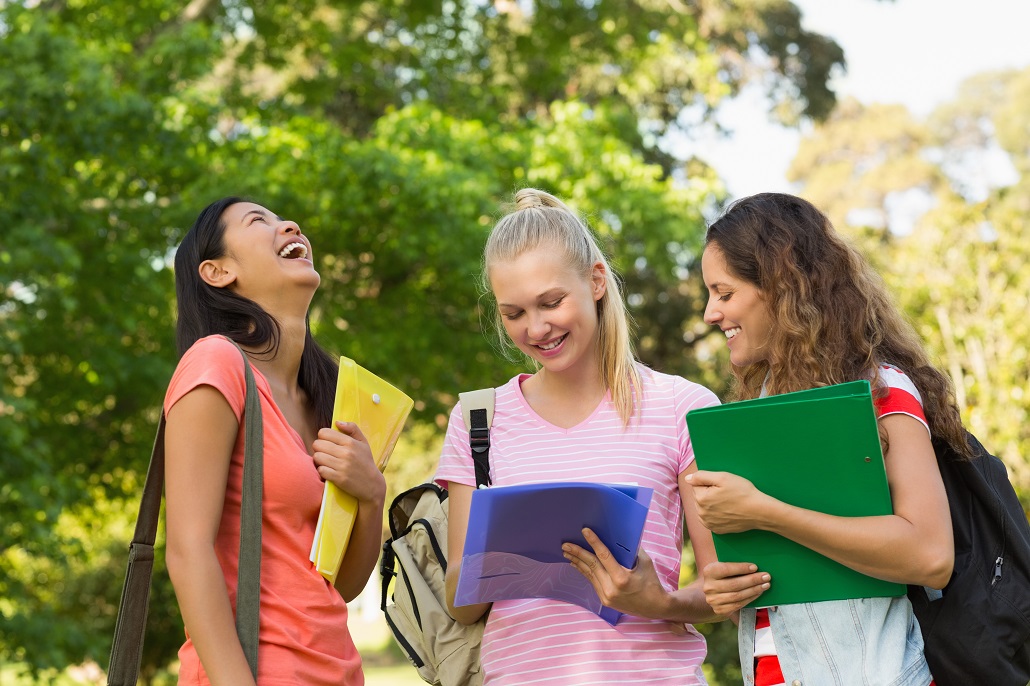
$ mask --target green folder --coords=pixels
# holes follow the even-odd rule
[[[869,382],[858,381],[689,411],[686,420],[699,470],[732,472],[748,479],[760,490],[786,503],[834,515],[855,517],[893,514]],[[751,562],[771,575],[771,587],[748,606],[752,607],[868,597],[902,596],[907,586],[866,576],[779,535],[762,529],[730,534],[712,534],[720,562]]]

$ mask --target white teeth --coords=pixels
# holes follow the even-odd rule
[[[550,344],[538,346],[541,350],[547,351],[551,350],[555,348],[564,341],[566,334],[561,337]]]
[[[305,258],[307,255],[307,247],[302,243],[298,242],[294,242],[287,245],[279,252],[279,256],[285,258],[290,257],[293,251],[297,250],[300,252],[292,257],[296,258]]]
[[[741,330],[739,326],[734,328],[725,330],[724,332],[727,338],[730,339],[737,335]]]

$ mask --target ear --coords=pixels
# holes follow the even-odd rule
[[[591,283],[592,293],[595,301],[599,301],[603,297],[606,292],[607,284],[607,268],[603,262],[599,261],[593,265],[591,276]]]
[[[198,271],[202,280],[209,285],[216,288],[225,288],[236,281],[237,275],[232,271],[226,269],[229,265],[221,260],[206,260],[200,264]]]

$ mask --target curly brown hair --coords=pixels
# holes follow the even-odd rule
[[[717,245],[733,275],[757,287],[768,301],[775,326],[770,335],[768,360],[743,367],[734,367],[736,400],[758,397],[765,382],[767,393],[777,394],[863,379],[871,381],[876,396],[886,392],[874,371],[882,364],[896,365],[911,378],[920,392],[932,436],[948,442],[960,455],[971,456],[950,378],[931,363],[920,338],[899,310],[883,282],[865,259],[835,231],[829,219],[809,202],[789,194],[763,193],[737,200],[708,228],[705,243]]]

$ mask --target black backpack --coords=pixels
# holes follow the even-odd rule
[[[948,499],[954,533],[955,559],[953,575],[942,593],[934,593],[920,586],[909,586],[908,594],[923,634],[926,658],[937,686],[1026,686],[1030,681],[1030,524],[1009,480],[1004,462],[987,452],[974,436],[967,434],[975,456],[973,460],[965,460],[941,439],[933,443]]]

